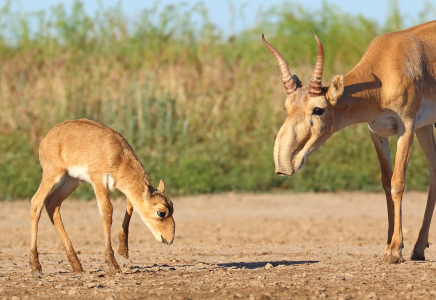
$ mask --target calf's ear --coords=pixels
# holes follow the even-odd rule
[[[158,191],[162,193],[164,193],[165,185],[164,181],[162,180],[161,179],[157,188]]]

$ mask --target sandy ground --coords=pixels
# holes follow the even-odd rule
[[[386,205],[383,194],[362,193],[308,194],[227,194],[177,198],[172,199],[175,207],[176,237],[174,244],[170,246],[158,243],[137,214],[133,215],[130,234],[130,258],[126,259],[116,254],[116,258],[122,269],[122,274],[110,275],[102,254],[104,247],[102,223],[95,200],[88,202],[66,200],[62,208],[62,215],[65,226],[85,270],[81,275],[72,273],[59,239],[45,211],[41,217],[38,246],[44,275],[36,276],[30,274],[28,265],[29,237],[29,201],[0,202],[0,299],[135,299],[150,298],[173,299],[270,299],[316,299],[320,298],[343,299],[407,299],[436,298],[436,252],[433,245],[426,251],[426,262],[410,262],[410,253],[420,227],[425,207],[426,194],[413,192],[405,195],[403,203],[403,224],[405,248],[403,252],[406,262],[399,265],[388,265],[382,261],[387,231]],[[114,250],[118,247],[117,234],[122,222],[126,203],[121,199],[114,201],[114,222],[112,231]],[[430,233],[430,243],[434,241],[436,235],[433,229]]]

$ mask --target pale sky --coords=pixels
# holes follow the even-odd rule
[[[231,18],[229,12],[229,2],[235,7],[237,16],[234,29],[237,31],[245,27],[249,27],[254,24],[255,16],[259,9],[266,10],[272,6],[285,2],[281,0],[202,0],[209,9],[210,19],[219,27],[227,32],[232,29],[230,28]],[[333,4],[341,8],[343,12],[350,13],[356,15],[361,14],[368,18],[374,19],[380,23],[383,23],[388,13],[387,9],[389,0],[367,0],[363,1],[345,0],[325,0],[329,4]],[[105,7],[114,6],[120,1],[125,14],[134,16],[144,8],[150,8],[157,1],[153,0],[100,0]],[[66,8],[70,8],[74,0],[16,0],[16,3],[21,1],[21,8],[28,12],[40,10],[45,10],[59,3],[64,3]],[[418,14],[423,11],[425,2],[431,2],[427,0],[398,0],[401,14],[405,14],[414,20],[418,20]],[[316,8],[322,5],[323,0],[299,0],[292,3],[300,3],[306,8]],[[173,0],[158,0],[159,7],[163,7],[168,4],[174,4],[182,2],[187,3],[188,7],[200,1],[194,0],[175,1]],[[92,14],[98,7],[97,0],[84,0],[86,10]],[[245,23],[239,16],[239,10],[244,5],[243,13],[245,17]],[[5,2],[5,0],[0,0],[0,3]],[[406,24],[411,23],[406,19]]]

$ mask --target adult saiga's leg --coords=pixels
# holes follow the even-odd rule
[[[45,202],[45,206],[48,214],[61,240],[69,261],[71,265],[74,272],[82,272],[83,270],[80,262],[70,240],[67,235],[61,219],[60,210],[61,205],[65,198],[67,198],[77,187],[82,182],[79,180],[71,177],[67,174],[66,174],[50,195],[46,198]]]
[[[30,254],[29,259],[29,263],[31,268],[31,272],[38,274],[42,273],[42,269],[39,261],[37,247],[37,239],[38,225],[42,208],[43,208],[45,200],[52,191],[61,178],[64,171],[56,169],[51,168],[47,168],[43,170],[42,180],[40,185],[37,191],[31,200],[31,209],[30,213],[31,229]]]
[[[128,243],[129,225],[133,210],[133,207],[128,198],[127,200],[127,207],[125,215],[122,226],[119,233],[119,240],[120,244],[119,245],[118,254],[119,254],[126,258],[129,258],[128,249]]]
[[[376,150],[380,165],[381,169],[381,179],[383,188],[385,192],[387,204],[388,220],[388,229],[387,244],[384,251],[384,255],[386,260],[388,250],[390,246],[393,233],[394,229],[394,203],[392,199],[391,189],[392,169],[392,162],[389,143],[388,138],[379,136],[370,130],[371,137],[373,141]]]
[[[424,252],[426,247],[429,247],[428,237],[429,229],[436,201],[436,147],[432,124],[416,130],[416,134],[419,143],[426,157],[429,169],[430,177],[430,186],[426,208],[422,225],[419,235],[412,252],[411,259],[414,260],[425,260]]]
[[[105,260],[109,267],[112,272],[122,272],[118,265],[115,259],[113,250],[111,244],[111,237],[110,230],[112,223],[113,206],[110,201],[107,189],[102,180],[98,178],[91,178],[94,188],[99,207],[100,212],[103,222],[105,238]]]
[[[387,258],[390,263],[400,263],[404,261],[401,251],[403,245],[402,222],[402,210],[401,205],[405,184],[405,176],[412,148],[414,135],[414,124],[406,124],[405,128],[399,128],[398,133],[397,153],[396,153],[394,170],[391,182],[391,191],[394,204],[394,230],[390,246],[387,252]]]

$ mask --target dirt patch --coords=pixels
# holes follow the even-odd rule
[[[102,254],[104,249],[103,228],[95,201],[86,202],[67,200],[62,207],[63,222],[85,270],[83,274],[73,274],[59,239],[45,212],[41,216],[38,244],[44,275],[34,276],[29,273],[28,259],[30,228],[29,216],[30,202],[0,202],[0,297],[18,299],[74,299],[79,298],[102,299],[168,298],[173,299],[237,298],[248,299],[291,298],[315,299],[321,298],[355,299],[414,298],[436,298],[436,258],[432,244],[427,252],[425,262],[410,262],[410,254],[422,221],[427,195],[413,192],[405,195],[403,203],[403,224],[405,248],[403,252],[406,262],[400,265],[389,265],[381,262],[387,234],[387,215],[384,194],[362,193],[313,194],[230,194],[172,198],[175,207],[176,237],[173,245],[167,246],[157,242],[137,214],[133,215],[130,233],[130,259],[115,255],[123,274],[110,275]],[[117,236],[127,204],[120,199],[114,202],[113,244],[116,251],[118,245]],[[430,233],[430,242],[436,236],[433,228]]]

